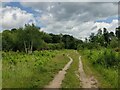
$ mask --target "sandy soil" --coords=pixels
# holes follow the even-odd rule
[[[82,86],[82,88],[98,88],[97,84],[97,80],[93,77],[95,76],[91,76],[90,78],[87,77],[84,71],[81,59],[81,55],[79,58],[79,67],[80,79]]]
[[[80,84],[82,87],[83,88],[88,88],[88,90],[91,88],[93,89],[91,90],[99,90],[96,88],[98,88],[97,84],[97,80],[93,77],[95,76],[87,77],[87,76],[84,71],[81,59],[81,56],[79,56],[79,66],[78,70],[79,74],[80,75],[76,74],[78,76],[80,80]],[[59,72],[49,84],[50,85],[45,86],[45,88],[54,88],[58,89],[61,88],[61,85],[66,73],[67,73],[66,70],[69,69],[70,66],[73,61],[73,59],[69,56],[67,55],[70,60],[60,72],[59,70]],[[76,54],[80,54],[77,52],[76,50]]]
[[[70,60],[60,72],[59,70],[59,72],[50,83],[49,85],[44,88],[60,88],[62,83],[63,78],[64,80],[65,75],[67,72],[66,71],[70,66],[73,61],[73,59],[72,58],[68,56],[68,57]]]

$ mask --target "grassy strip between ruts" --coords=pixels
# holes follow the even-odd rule
[[[76,51],[71,50],[69,51],[69,55],[73,60],[73,62],[70,67],[67,71],[67,72],[64,79],[62,83],[62,87],[63,89],[66,88],[80,88],[80,81],[76,74],[78,74],[78,70],[79,58],[78,60],[79,54],[76,53]]]
[[[19,52],[18,53],[14,52],[10,52],[8,53],[4,52],[3,59],[3,72],[2,79],[3,77],[2,87],[5,88],[42,88],[50,82],[58,72],[58,71],[62,69],[69,60],[69,59],[66,55],[64,49],[62,52],[62,50],[60,51],[42,51],[42,53],[38,52],[37,53],[33,53],[33,55],[29,55],[24,53],[23,54]],[[40,62],[40,58],[43,61],[45,57],[46,63],[42,62]],[[14,59],[14,60],[16,62],[10,61]]]
[[[117,82],[117,79],[114,77],[118,77],[116,76],[118,75],[115,70],[109,69],[107,69],[103,67],[100,65],[93,65],[91,61],[92,60],[90,60],[87,58],[88,50],[84,51],[80,51],[80,53],[82,56],[83,67],[85,71],[85,73],[89,76],[95,76],[95,77],[98,81],[98,87],[101,88],[116,88],[118,87],[114,84]],[[97,56],[95,55],[94,55],[92,56]],[[97,55],[97,52],[96,53]],[[112,79],[113,78],[115,79]]]

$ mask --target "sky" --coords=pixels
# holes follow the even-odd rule
[[[4,2],[2,2],[2,6],[0,3],[0,20],[3,22],[0,22],[0,24],[2,27],[0,26],[0,31],[2,31],[6,29],[9,29],[23,27],[24,25],[29,23],[30,24],[34,23],[36,26],[41,27],[41,30],[48,33],[61,34],[59,33],[72,35],[75,37],[81,39],[83,39],[87,37],[92,33],[97,33],[98,29],[100,28],[104,28],[104,27],[108,29],[108,31],[112,31],[114,32],[116,27],[118,26],[118,5],[117,1],[119,0],[110,0],[112,2],[108,2],[108,0],[105,1],[107,2],[98,2],[95,0],[85,0],[85,2],[51,2],[45,1],[47,2],[41,2],[38,0],[31,0],[31,2],[28,2],[28,0],[25,2],[22,0],[17,0],[17,2],[13,2],[16,0],[4,0]]]

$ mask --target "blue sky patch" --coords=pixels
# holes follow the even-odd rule
[[[10,3],[5,3],[4,2],[3,7],[9,6],[13,7],[17,7],[21,9],[21,10],[25,10],[27,13],[31,13],[35,16],[37,16],[38,13],[34,10],[33,11],[32,7],[25,7],[20,4],[20,2],[8,2]]]
[[[97,20],[94,22],[103,22],[110,23],[114,20],[117,20],[119,18],[116,16],[111,16],[113,17],[109,17],[106,19]]]

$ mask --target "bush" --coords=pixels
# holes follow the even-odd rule
[[[109,67],[118,66],[118,58],[116,54],[115,55],[115,51],[111,50],[106,50],[101,53],[99,53],[95,62],[102,65],[106,67]]]

